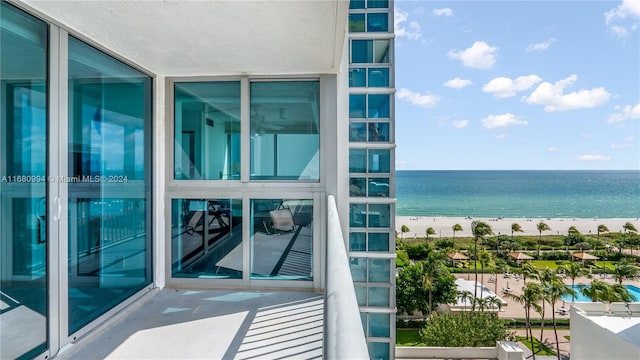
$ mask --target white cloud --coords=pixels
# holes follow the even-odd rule
[[[574,92],[564,94],[564,89],[572,85],[578,79],[577,75],[573,74],[568,77],[558,81],[553,84],[546,82],[541,83],[529,96],[524,99],[527,103],[537,105],[543,105],[545,111],[551,112],[596,107],[608,102],[611,95],[604,87],[600,87],[587,90],[581,90]]]
[[[553,37],[545,41],[540,43],[532,44],[528,45],[527,49],[525,50],[528,52],[541,51],[545,51],[557,40]]]
[[[640,1],[636,0],[623,0],[621,4],[605,13],[605,23],[614,34],[621,38],[625,38],[629,35],[629,31],[626,26],[625,20],[631,17],[631,24],[628,25],[630,30],[634,31],[638,29],[638,25],[634,22],[634,18],[640,18]]]
[[[476,41],[472,46],[464,50],[451,49],[446,55],[451,59],[462,61],[463,66],[468,67],[482,69],[489,69],[495,64],[497,47],[493,47],[482,41]]]
[[[463,79],[462,79],[458,77],[449,80],[443,84],[445,86],[451,88],[459,89],[472,85],[472,81],[471,80]]]
[[[464,128],[468,125],[469,121],[470,120],[456,120],[452,122],[452,125],[457,128]]]
[[[632,107],[631,105],[627,105],[623,107],[621,106],[615,106],[616,113],[609,115],[608,120],[607,118],[608,123],[612,123],[621,122],[625,120],[640,119],[640,102]]]
[[[421,28],[418,22],[412,21],[407,23],[409,14],[395,7],[394,18],[394,23],[395,33],[396,37],[406,37],[410,39],[417,40],[422,37]]]
[[[611,159],[611,157],[600,155],[593,155],[585,154],[587,155],[582,155],[576,158],[579,160],[582,161],[607,161]]]
[[[428,92],[424,94],[417,93],[405,88],[401,88],[396,94],[397,98],[403,100],[407,101],[415,105],[427,108],[433,108],[441,100],[438,96]]]
[[[521,76],[513,80],[509,78],[503,77],[494,78],[483,86],[482,92],[492,93],[495,97],[504,98],[515,96],[517,91],[523,91],[528,89],[543,80],[537,75],[533,74],[531,75]]]
[[[450,8],[439,8],[433,10],[433,14],[437,16],[446,16],[448,17],[453,16],[453,10]]]
[[[500,134],[495,137],[499,140],[502,140],[507,138],[507,135],[505,134]]]
[[[622,148],[629,148],[634,147],[637,143],[635,140],[635,136],[628,136],[623,143],[616,144],[612,144],[611,147],[611,148],[615,149]]]
[[[506,113],[499,115],[490,115],[481,120],[482,125],[487,129],[490,129],[506,127],[520,125],[527,125],[527,121],[520,119],[514,115],[510,113]]]
[[[547,151],[552,152],[553,152],[557,151],[557,147],[553,146],[551,146],[547,148]]]

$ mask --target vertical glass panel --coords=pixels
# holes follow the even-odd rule
[[[366,251],[366,233],[360,232],[351,232],[350,234],[349,241],[350,247],[349,245],[349,250],[352,251]]]
[[[386,360],[390,359],[390,344],[381,342],[368,342],[368,348],[370,359],[375,360]]]
[[[151,78],[138,71],[71,37],[68,44],[69,104],[69,246],[68,277],[69,334],[73,333],[151,283],[151,144]]]
[[[368,315],[369,319],[368,323],[369,327],[369,337],[390,337],[390,314],[383,314],[369,313]]]
[[[366,123],[362,122],[351,122],[349,126],[349,141],[354,142],[365,142],[366,140],[366,127],[367,127]]]
[[[47,350],[47,346],[47,253],[46,185],[47,149],[47,41],[48,29],[46,24],[2,1],[0,5],[0,330],[0,359],[33,358]]]
[[[364,68],[353,68],[349,70],[349,86],[352,87],[365,87],[366,85],[366,73]]]
[[[388,228],[390,225],[390,204],[369,204],[369,211],[368,215],[369,221],[368,227],[377,227]]]
[[[389,16],[388,13],[369,13],[367,16],[367,32],[388,32],[388,25],[389,21],[388,20]]]
[[[171,204],[172,210],[172,245],[171,249],[172,267],[172,276],[179,278],[206,278],[241,279],[243,266],[242,235],[242,199],[209,199],[205,200],[185,199],[173,199]]]
[[[366,227],[366,204],[350,204],[350,227]]]
[[[349,118],[366,118],[366,94],[349,94]]]
[[[368,196],[373,197],[389,197],[389,178],[369,178],[368,183]]]
[[[390,118],[390,96],[387,94],[369,94],[368,97],[368,111],[367,116],[370,118]]]
[[[351,0],[349,6],[350,9],[364,9],[365,7],[365,0]]]
[[[366,179],[364,178],[350,178],[350,196],[366,196]]]
[[[373,61],[368,62],[381,63],[389,63],[389,47],[390,43],[389,40],[375,40],[373,54]]]
[[[389,1],[387,0],[368,0],[367,3],[367,8],[388,8],[389,6]]]
[[[367,265],[366,258],[350,258],[350,268],[353,282],[366,282],[366,269]]]
[[[352,32],[364,32],[365,30],[365,15],[363,14],[350,14],[349,17],[349,31]]]
[[[389,307],[390,292],[390,288],[386,287],[368,287],[368,306],[374,306]]]
[[[383,122],[373,122],[368,124],[368,138],[370,142],[390,142],[389,129],[389,123]]]
[[[389,78],[389,68],[368,68],[368,87],[389,87],[390,83]]]
[[[390,242],[389,233],[368,233],[368,251],[377,251],[388,252],[390,251],[389,246]]]
[[[368,171],[371,173],[390,173],[390,150],[386,149],[370,149],[369,152],[369,159],[368,163],[369,167]]]
[[[351,54],[351,63],[373,63],[373,40],[352,40],[351,47],[352,45]]]
[[[313,200],[258,199],[253,199],[251,203],[251,279],[313,280]]]
[[[366,172],[366,162],[367,164],[366,155],[366,149],[349,149],[349,171],[352,173],[362,173]]]
[[[251,123],[251,180],[319,180],[319,120],[319,81],[300,81],[298,82],[257,82],[251,83],[250,115]]]
[[[240,82],[199,82],[197,83],[175,83],[174,112],[174,179],[205,180],[219,180],[240,179]]]
[[[367,298],[367,288],[363,286],[354,286],[355,290],[357,302],[359,306],[366,306]]]
[[[386,259],[368,259],[369,264],[368,281],[371,282],[383,282],[387,283],[390,282],[390,260]]]

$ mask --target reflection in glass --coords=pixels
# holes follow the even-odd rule
[[[369,264],[368,273],[368,282],[382,282],[386,283],[390,282],[390,259],[377,259],[371,258],[367,260]]]
[[[349,141],[354,142],[362,142],[366,141],[366,123],[362,122],[351,122],[349,126]]]
[[[389,307],[390,299],[389,301],[390,295],[390,287],[375,287],[373,286],[368,288],[368,306],[374,306]]]
[[[369,329],[368,333],[370,337],[390,337],[390,315],[388,314],[368,313],[369,321],[368,320]]]
[[[389,197],[389,178],[368,178],[368,196],[373,197]]]
[[[354,282],[366,282],[367,258],[350,258],[349,263],[350,261],[350,267],[352,278]]]
[[[389,40],[383,39],[376,39],[374,40],[352,40],[351,45],[351,63],[389,63],[389,48],[390,44]]]
[[[368,124],[368,136],[370,142],[389,142],[390,139],[389,134],[389,123],[383,122],[373,122]]]
[[[371,227],[377,227],[386,228],[390,226],[390,204],[369,204],[369,208],[368,217],[369,221],[368,226]]]
[[[283,82],[253,82],[250,87],[251,151],[250,171],[252,180],[319,180],[319,127],[319,81],[305,81]]]
[[[194,83],[175,83],[174,116],[174,142],[175,146],[174,163],[174,179],[205,180],[217,180],[240,179],[240,82],[196,82]]]
[[[386,231],[382,233],[368,233],[368,247],[367,251],[375,251],[390,252],[390,235]]]
[[[251,278],[253,279],[313,280],[313,200],[255,199],[251,201]]]
[[[368,87],[389,87],[389,68],[368,68]]]
[[[150,141],[151,137],[151,78],[70,36],[68,45],[69,51],[69,178],[69,245],[68,279],[69,335],[75,332],[141,289],[151,283],[151,235],[150,231],[151,211]]]
[[[366,233],[362,232],[351,232],[349,238],[349,250],[352,251],[366,251]]]
[[[366,85],[366,76],[365,69],[363,68],[353,68],[349,70],[349,86],[352,87],[365,87]]]
[[[350,227],[366,227],[366,204],[350,204]]]
[[[389,17],[388,13],[369,13],[367,16],[367,27],[366,32],[387,32],[389,27],[388,23],[389,23],[388,19]]]
[[[349,149],[349,173],[362,173],[366,172],[366,149]]]
[[[47,262],[46,173],[47,163],[47,25],[3,1],[0,5],[0,165],[0,240],[0,359],[33,358],[47,350],[47,279],[48,271]]]
[[[172,276],[179,278],[189,277],[200,278],[216,278],[241,279],[243,264],[242,237],[242,199],[209,199],[205,200],[185,199],[173,199],[171,204],[172,210],[172,245],[171,249],[172,267]]]
[[[349,94],[349,118],[365,118],[366,116],[365,112],[366,108],[365,102],[366,102],[366,94]]]
[[[349,17],[349,32],[364,32],[365,30],[365,15],[363,14],[350,14]]]
[[[390,96],[387,94],[369,94],[368,97],[368,111],[367,116],[370,118],[390,118]]]
[[[371,358],[378,360],[385,360],[390,359],[390,344],[386,342],[368,342],[368,350]]]
[[[365,196],[366,194],[366,185],[365,178],[350,178],[350,196]]]
[[[389,173],[391,164],[390,157],[390,150],[386,149],[369,149],[369,157],[368,166],[369,164],[368,172],[373,173]]]

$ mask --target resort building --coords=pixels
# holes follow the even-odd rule
[[[335,339],[355,345],[361,339],[370,358],[394,359],[395,328],[394,49],[393,4],[390,0],[244,1],[84,1],[1,0],[0,9],[0,358],[54,358],[130,313],[132,309],[168,289],[274,291],[326,294],[318,308],[324,309],[324,350],[338,351],[327,358],[344,358],[342,349],[357,348],[326,345]],[[359,332],[343,333],[350,327],[339,324],[355,311]],[[353,300],[354,310],[341,304],[343,296]],[[337,251],[330,245],[339,240]]]

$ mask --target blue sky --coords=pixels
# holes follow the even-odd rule
[[[640,0],[607,1],[395,1],[396,47],[395,51],[396,119],[396,169],[506,169],[640,169]]]

